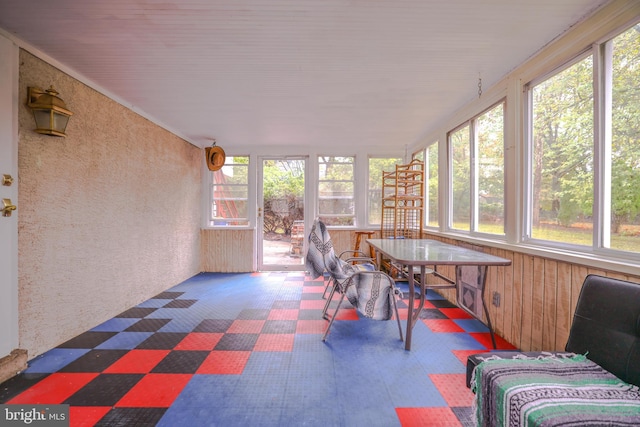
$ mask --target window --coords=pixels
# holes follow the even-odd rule
[[[319,198],[318,209],[318,216],[325,224],[333,226],[355,226],[354,179],[354,156],[345,157],[323,156],[318,156],[318,168],[319,172],[318,183],[318,194]]]
[[[450,228],[456,230],[504,235],[504,103],[502,102],[453,131],[449,134],[450,174],[451,215]],[[437,162],[437,153],[432,161]],[[435,191],[437,201],[437,184]]]
[[[640,71],[640,23],[631,28],[604,45],[604,64],[610,63],[611,77],[605,83],[605,89],[611,100],[611,106],[603,108],[605,127],[611,129],[611,135],[605,135],[605,171],[604,175],[605,197],[603,232],[603,247],[611,249],[634,252],[640,252]],[[610,140],[611,148],[607,148]]]
[[[596,47],[588,54],[579,58],[544,81],[530,83],[528,92],[530,129],[529,146],[530,181],[528,187],[530,194],[527,224],[530,238],[536,243],[551,245],[573,245],[579,250],[608,251],[640,253],[640,100],[640,23]],[[601,89],[594,93],[594,87]]]
[[[427,216],[425,223],[428,226],[437,227],[439,223],[439,196],[438,192],[439,188],[438,173],[438,144],[437,142],[426,148],[426,155],[427,159],[425,163],[426,171],[425,169],[426,185],[427,190],[425,203]]]
[[[504,105],[501,103],[476,119],[476,148],[477,152],[475,165],[476,169],[475,173],[478,187],[476,197],[478,214],[476,215],[477,221],[477,230],[480,232],[496,234],[504,234]]]
[[[368,224],[373,225],[381,225],[382,199],[382,173],[395,170],[395,165],[403,163],[401,158],[377,158],[371,157],[369,158],[368,175],[368,189],[367,198]]]
[[[531,86],[529,92],[532,118],[532,133],[530,138],[532,167],[531,186],[531,229],[530,234],[531,238],[582,245],[592,245],[593,169],[593,61],[590,55],[543,81]]]
[[[425,197],[425,225],[431,227],[438,227],[439,210],[438,179],[438,142],[434,142],[424,150],[414,154],[413,158],[422,161],[425,165],[425,184],[426,188]]]
[[[248,189],[249,185],[248,180],[249,160],[249,156],[227,156],[225,164],[221,169],[212,173],[213,177],[211,191],[212,198],[211,211],[211,224],[214,226],[249,226],[247,206],[248,208]]]
[[[452,229],[463,230],[469,231],[471,218],[470,199],[470,186],[471,182],[470,169],[471,158],[470,153],[470,124],[467,124],[451,133],[449,138],[451,157],[451,186],[452,190],[451,205],[452,220],[450,225]]]

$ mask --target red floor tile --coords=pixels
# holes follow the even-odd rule
[[[449,406],[454,407],[467,407],[473,405],[474,395],[466,386],[466,374],[430,374],[429,377],[433,382],[438,390]]]
[[[250,351],[212,351],[207,357],[197,370],[195,374],[242,374],[242,373],[251,353]]]
[[[461,426],[461,424],[449,407],[433,407],[431,408],[396,408],[396,412],[400,421],[401,427],[454,427]]]
[[[112,407],[110,406],[71,406],[69,409],[70,427],[90,427],[95,425]]]
[[[483,345],[488,349],[493,349],[493,346],[490,333],[470,333],[470,337],[471,336],[476,339],[479,343]],[[507,350],[515,350],[516,348],[511,344],[498,335],[495,335],[496,345],[496,349]]]
[[[473,317],[468,313],[462,309],[458,308],[440,308],[440,311],[444,314],[450,319],[472,319]]]
[[[428,328],[435,333],[445,333],[464,332],[464,330],[451,320],[447,319],[423,319],[423,321]]]
[[[298,320],[296,327],[296,334],[320,334],[324,332],[329,322],[325,320]]]
[[[195,333],[190,333],[173,349],[178,350],[205,350],[209,351],[213,349],[220,340],[224,334],[222,333],[201,333],[193,332]]]
[[[59,404],[79,390],[96,377],[99,373],[53,373],[25,391],[11,399],[6,403],[15,404]]]
[[[254,347],[253,351],[268,351],[289,352],[293,350],[295,334],[261,334],[258,339]]]
[[[169,352],[169,350],[151,350],[133,349],[102,372],[107,373],[149,373]]]
[[[298,315],[299,309],[273,309],[269,311],[268,320],[298,320]]]
[[[358,320],[359,318],[358,314],[356,309],[350,308],[346,308],[342,307],[337,314],[336,320]],[[329,315],[333,315],[333,311],[329,309]],[[343,305],[345,304],[343,301]]]
[[[429,309],[436,308],[429,300],[425,300],[423,307],[425,309]],[[419,298],[414,299],[414,308],[418,308],[420,306],[419,302],[420,304]],[[404,298],[403,300],[405,304],[408,308],[409,302],[408,298]]]
[[[118,407],[169,407],[191,378],[192,374],[148,374],[143,377],[133,388],[122,397],[115,406]]]
[[[300,305],[300,309],[323,309],[326,302],[326,300],[321,299],[323,300],[301,300]]]
[[[325,288],[324,285],[321,284],[320,286],[312,286],[308,285],[304,286],[302,292],[305,293],[323,293]]]
[[[488,352],[488,350],[484,349],[479,349],[475,350],[452,350],[452,353],[466,366],[468,356],[475,354],[486,352]]]
[[[261,332],[265,322],[265,320],[254,320],[238,319],[233,321],[226,333],[249,333],[258,334]]]

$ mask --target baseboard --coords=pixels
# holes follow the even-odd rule
[[[0,359],[0,384],[16,375],[27,368],[27,351],[22,349],[15,349],[8,355]]]

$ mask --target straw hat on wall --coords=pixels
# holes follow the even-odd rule
[[[224,150],[220,147],[215,145],[215,141],[213,146],[205,148],[207,166],[209,170],[214,171],[221,169],[225,162],[226,156]]]

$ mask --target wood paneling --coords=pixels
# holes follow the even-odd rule
[[[640,283],[640,277],[617,272],[604,270],[543,257],[489,247],[474,247],[478,250],[512,260],[512,265],[504,267],[490,267],[488,275],[485,296],[495,332],[510,343],[524,351],[544,350],[549,351],[563,351],[567,341],[577,302],[584,280],[588,274],[596,274]],[[435,235],[428,235],[424,237],[455,245],[470,246],[466,243]],[[493,291],[501,294],[501,307],[496,307],[491,303]],[[439,292],[451,301],[455,303],[455,290]],[[442,270],[452,278],[453,271]]]
[[[201,256],[202,262],[202,271],[211,272],[251,272],[256,270],[254,263],[254,255],[255,251],[254,242],[254,231],[245,229],[235,230],[203,229],[201,232],[201,238],[202,252]]]

